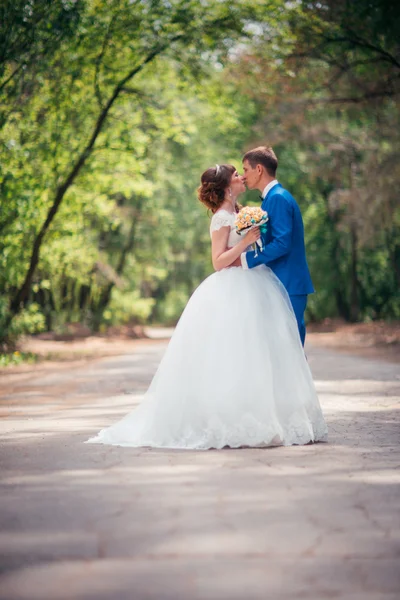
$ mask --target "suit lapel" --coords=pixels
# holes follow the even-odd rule
[[[274,191],[275,191],[279,188],[282,188],[282,185],[279,183],[278,183],[270,189],[266,196],[264,200],[264,202],[268,201],[268,200]]]
[[[275,189],[276,190],[278,188],[282,188],[282,184],[278,183],[269,190],[267,194],[262,203],[262,208],[268,212],[267,208],[268,202],[268,200],[271,196]]]

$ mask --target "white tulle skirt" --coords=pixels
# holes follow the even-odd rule
[[[181,317],[153,380],[140,405],[120,421],[103,430],[88,442],[122,446],[194,449],[251,447],[302,444],[326,439],[327,430],[306,358],[300,340],[296,322],[289,298],[283,286],[269,268],[262,266],[254,269],[228,268],[211,275],[195,290]]]

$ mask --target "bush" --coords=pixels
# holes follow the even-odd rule
[[[146,323],[152,311],[155,301],[153,298],[141,298],[139,291],[123,292],[114,287],[111,300],[103,315],[102,325],[107,326],[121,325],[131,323],[142,324]]]
[[[25,334],[32,334],[39,333],[45,330],[46,326],[44,315],[41,313],[39,305],[35,303],[33,303],[23,310],[14,318],[8,327],[7,324],[9,313],[7,302],[5,299],[0,299],[0,342],[6,347],[14,344],[18,337]]]
[[[0,353],[0,368],[5,367],[18,365],[25,362],[32,363],[36,362],[38,358],[36,354],[29,352],[27,353],[23,352],[15,351],[13,352]]]

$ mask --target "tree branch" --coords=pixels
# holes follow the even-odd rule
[[[400,69],[400,62],[392,55],[388,52],[379,47],[376,46],[361,38],[351,30],[347,29],[349,33],[349,37],[339,37],[331,38],[327,36],[323,35],[323,39],[328,43],[349,43],[353,45],[361,48],[368,49],[372,51],[381,55],[383,59]]]
[[[22,62],[12,73],[7,79],[0,84],[0,91],[2,91],[14,77],[18,74],[25,64],[25,62]]]
[[[86,162],[92,151],[97,138],[101,131],[108,115],[113,105],[126,84],[129,81],[166,48],[166,44],[155,47],[142,62],[136,66],[123,78],[119,82],[115,87],[113,92],[98,117],[89,141],[64,181],[58,188],[52,205],[49,210],[47,216],[34,241],[29,267],[23,283],[10,303],[10,321],[21,309],[28,296],[31,287],[33,276],[39,261],[41,246],[45,235],[56,214],[67,191],[70,187]],[[175,37],[179,39],[180,35]]]
[[[95,94],[98,101],[100,107],[103,108],[103,101],[101,92],[98,80],[100,68],[101,63],[106,51],[106,47],[109,41],[113,26],[117,17],[118,13],[115,13],[111,19],[106,32],[103,42],[101,50],[95,61],[95,73],[94,80]]]
[[[397,92],[385,90],[380,92],[367,92],[361,96],[348,97],[328,98],[316,99],[308,101],[312,104],[320,104],[327,103],[325,104],[333,103],[331,104],[344,103],[361,103],[367,100],[379,98],[393,97],[399,95],[400,92]]]

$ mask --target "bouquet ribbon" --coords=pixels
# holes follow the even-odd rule
[[[267,231],[267,222],[265,222],[260,225],[259,225],[261,236],[256,242],[255,255],[257,256],[258,254],[257,249],[257,245],[260,249],[260,251],[262,251],[264,247],[263,240],[263,234],[265,237],[265,235]]]
[[[260,239],[258,239],[254,245],[255,256],[258,256],[258,247],[262,252],[263,248],[263,238],[267,231],[267,223],[269,219],[267,212],[258,207],[243,207],[237,215],[235,223],[238,235],[243,235],[255,227],[259,227],[261,235]]]

